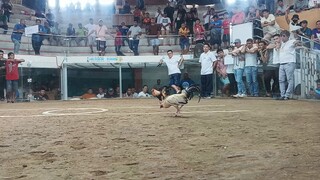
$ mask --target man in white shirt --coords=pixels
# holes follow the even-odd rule
[[[206,43],[205,45],[204,43],[203,50],[204,51],[200,56],[199,61],[201,64],[201,73],[200,71],[201,77],[201,96],[204,98],[211,98],[211,94],[213,91],[213,64],[216,60],[216,57],[213,52],[210,51],[210,45]]]
[[[207,6],[207,10],[203,15],[203,20],[204,24],[203,22],[206,31],[210,30],[209,29],[209,25],[211,17],[212,17],[211,12],[211,7],[209,6]]]
[[[108,33],[111,37],[112,35],[108,32],[108,28],[104,25],[103,24],[103,20],[100,19],[99,21],[99,25],[97,26],[96,26],[95,30],[93,30],[89,33],[88,37],[89,36],[94,33],[96,34],[97,45],[97,49],[100,57],[105,55],[106,43],[106,37]]]
[[[269,10],[265,9],[261,12],[263,13],[263,17],[261,17],[261,24],[263,28],[263,31],[264,35],[263,39],[270,41],[273,35],[277,33],[280,29],[280,28],[276,21],[275,22],[275,17],[274,15],[269,13]]]
[[[93,48],[95,41],[95,33],[93,33],[89,36],[88,37],[88,43],[91,51],[91,55],[93,52]],[[88,33],[89,31],[89,33],[94,30],[95,30],[97,25],[93,24],[93,20],[91,17],[89,20],[89,24],[88,24],[84,26],[87,30]]]
[[[238,97],[243,98],[241,97],[246,97],[246,89],[245,85],[243,81],[243,77],[245,62],[244,54],[241,53],[241,50],[245,47],[241,45],[241,40],[239,39],[235,39],[234,44],[235,42],[235,46],[233,49],[230,53],[232,55],[234,62],[234,73],[237,84],[238,93],[235,95],[233,95],[233,97],[238,98]]]
[[[144,85],[142,91],[138,94],[138,98],[150,98],[151,96],[148,92],[148,86],[146,85]]]
[[[169,17],[166,16],[168,15],[164,13],[162,18],[160,19],[161,31],[161,35],[164,35],[165,36],[163,40],[163,44],[165,45],[167,43],[168,39],[168,37],[167,36],[171,34],[169,34],[170,30],[171,21]]]
[[[180,68],[184,60],[182,56],[180,58],[176,56],[173,56],[173,52],[172,50],[168,50],[167,53],[168,57],[166,58],[162,58],[160,61],[159,66],[163,64],[163,62],[166,63],[168,69],[168,73],[170,80],[169,85],[177,92],[175,93],[180,93],[181,91],[179,86],[180,84],[181,73]]]
[[[129,42],[129,48],[133,51],[135,56],[138,56],[139,54],[138,49],[139,43],[139,39],[142,33],[142,29],[138,26],[138,22],[136,21],[134,21],[134,25],[130,27],[128,32]]]

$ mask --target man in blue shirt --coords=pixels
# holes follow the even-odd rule
[[[40,55],[40,49],[42,44],[43,38],[42,34],[46,34],[46,31],[43,25],[41,25],[41,20],[39,19],[36,20],[36,25],[38,25],[39,31],[40,32],[32,34],[32,46],[35,52],[35,55]]]
[[[20,23],[19,23],[15,25],[11,36],[11,39],[14,44],[14,52],[15,54],[19,54],[19,51],[21,42],[22,34],[24,33],[26,25],[25,24],[25,20],[22,20],[21,18]]]
[[[221,45],[221,41],[222,27],[222,20],[219,19],[218,15],[214,15],[213,17],[213,21],[210,24],[210,44],[214,47],[219,49]]]

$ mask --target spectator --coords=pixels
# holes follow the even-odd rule
[[[180,5],[178,5],[178,7],[177,14],[181,14],[183,19],[186,19],[186,13],[187,13],[185,9],[184,10],[184,6]]]
[[[193,28],[195,20],[195,18],[193,18],[192,13],[188,12],[187,11],[186,18],[186,25],[190,31],[189,34],[192,35],[194,34]]]
[[[273,58],[273,54],[271,50],[267,49],[267,42],[265,41],[260,41],[258,45],[258,54],[260,61],[262,64],[264,83],[265,88],[267,97],[271,97],[275,96],[276,92],[277,94],[279,90],[279,83],[278,79],[279,66],[278,64],[274,64]],[[272,87],[271,84],[271,80],[273,80]]]
[[[188,73],[186,71],[183,75],[183,79],[181,81],[180,86],[184,89],[188,88],[189,87],[194,84],[196,83],[190,78]]]
[[[128,88],[127,90],[123,95],[124,98],[133,98],[132,88]]]
[[[40,101],[44,101],[49,100],[49,98],[47,94],[46,93],[45,89],[41,89],[38,94],[34,96],[34,99]]]
[[[105,93],[105,98],[116,98],[117,96],[115,93],[113,88],[108,88],[107,93]]]
[[[162,12],[161,7],[158,7],[157,12],[155,15],[156,21],[157,24],[161,24],[161,18],[163,17],[163,13]]]
[[[129,1],[125,1],[125,3],[120,14],[131,14],[131,8],[129,3],[127,2]]]
[[[96,29],[90,32],[89,35],[89,37],[92,33],[96,33],[97,39],[97,48],[99,55],[99,56],[103,56],[105,55],[106,43],[106,35],[108,34],[112,36],[108,31],[108,28],[104,25],[103,24],[103,20],[100,19],[99,21],[99,25],[95,27],[97,28]]]
[[[185,23],[185,19],[183,19],[181,14],[177,14],[177,17],[174,22],[175,26],[175,31],[177,35],[179,33],[179,29],[181,28],[182,23]]]
[[[290,35],[290,39],[296,38],[293,36],[295,36],[297,29],[298,31],[301,27],[299,21],[299,16],[298,14],[294,14],[291,19],[292,20],[289,20],[288,13],[289,13],[289,9],[288,8],[285,14],[285,17],[286,21],[289,26],[289,32],[291,33]]]
[[[153,53],[154,55],[158,55],[159,54],[159,50],[160,40],[158,38],[160,34],[161,28],[158,24],[155,23],[155,18],[152,18],[151,21],[151,25],[148,27],[147,32],[148,38],[150,41],[151,46],[152,44],[153,49]]]
[[[7,21],[8,23],[8,19],[6,15],[4,15],[4,10],[2,9],[0,9],[0,28],[4,29],[4,30],[3,34],[7,34],[8,26]]]
[[[192,7],[189,12],[190,12],[193,18],[196,19],[198,18],[198,12],[195,4],[193,4]]]
[[[294,7],[294,11],[298,13],[299,12],[306,10],[308,7],[308,0],[295,0]]]
[[[52,43],[49,45],[53,45],[53,41],[57,42],[55,43],[57,46],[61,46],[63,45],[62,38],[60,35],[61,35],[61,29],[59,27],[59,23],[57,22],[55,22],[53,27],[51,29],[52,36],[50,37],[50,41],[48,42]]]
[[[124,21],[123,23],[122,21],[120,31],[122,35],[122,45],[125,46],[125,42],[124,44],[125,40],[129,46],[129,38],[128,40],[127,36],[129,29],[126,25]]]
[[[51,29],[48,22],[46,20],[44,23],[45,35],[43,35],[43,40],[47,40],[49,43],[50,44],[51,44],[50,40],[52,35],[51,33]]]
[[[201,97],[206,98],[211,98],[211,94],[213,91],[213,64],[216,60],[216,56],[210,51],[210,45],[206,43],[205,43],[203,47],[203,51],[204,51],[200,56],[199,61],[201,64],[201,72],[200,70],[201,78]]]
[[[149,27],[151,23],[151,19],[149,13],[147,12],[143,18],[142,23],[143,27],[147,29],[149,28],[147,27]]]
[[[51,9],[48,9],[48,13],[45,15],[46,19],[49,24],[50,27],[53,27],[54,25],[55,16],[54,15],[51,11]]]
[[[246,18],[246,22],[252,22],[253,24],[253,29],[254,27],[253,32],[254,30],[253,35],[254,35],[253,37],[255,40],[258,39],[260,40],[263,36],[263,31],[260,29],[262,29],[260,19],[258,18],[260,18],[259,14],[259,10],[254,7],[255,6],[251,6],[250,5],[248,14]]]
[[[98,94],[95,96],[99,99],[105,98],[106,93],[105,93],[103,88],[100,87],[98,90]]]
[[[157,79],[156,84],[152,87],[155,89],[159,90],[164,86],[161,84],[161,80],[159,79]]]
[[[276,21],[275,22],[275,17],[274,15],[269,13],[269,10],[265,9],[261,12],[263,13],[263,17],[261,17],[261,24],[263,28],[264,37],[262,38],[268,41],[270,41],[272,36],[277,33],[280,29],[280,28]]]
[[[136,6],[133,12],[134,20],[135,21],[139,22],[138,23],[139,25],[141,21],[140,17],[142,16],[141,10]]]
[[[217,59],[214,64],[214,69],[216,69],[218,75],[221,83],[223,84],[222,90],[222,96],[226,95],[228,97],[229,95],[230,81],[228,77],[227,71],[227,67],[224,63],[224,56],[225,58],[224,51],[222,49],[218,49],[217,51],[217,55],[218,55]]]
[[[184,22],[179,30],[180,42],[181,54],[186,54],[189,52],[190,42],[189,44],[189,39],[188,34],[189,36],[189,30],[185,23]]]
[[[199,43],[204,43],[205,41],[205,29],[202,24],[201,24],[199,19],[197,19],[193,28],[194,34],[194,36],[196,44]]]
[[[68,44],[69,42],[69,46],[71,46],[71,41],[73,41],[71,40],[76,41],[76,37],[74,36],[76,36],[75,32],[75,28],[73,28],[73,24],[71,23],[69,23],[66,34],[67,37],[65,37],[69,40]]]
[[[320,21],[319,19],[316,23],[316,28],[313,29],[311,38],[314,42],[314,48],[315,50],[319,50],[320,52]]]
[[[231,19],[231,23],[234,25],[239,24],[241,24],[245,22],[245,14],[240,8],[236,7],[234,8],[233,9],[233,15]]]
[[[42,35],[47,33],[46,32],[44,26],[41,25],[41,20],[39,19],[36,20],[36,25],[38,26],[39,32],[37,33],[32,34],[32,46],[34,50],[35,54],[36,55],[40,55],[40,50],[42,45],[43,37]]]
[[[168,2],[166,7],[164,9],[164,13],[168,15],[166,16],[169,17],[171,22],[170,25],[170,30],[173,31],[173,23],[171,23],[175,21],[174,20],[173,18],[175,10],[174,7],[173,8],[169,2]]]
[[[138,48],[139,44],[139,40],[142,33],[142,29],[138,26],[138,22],[136,21],[134,21],[134,25],[130,27],[129,32],[128,30],[128,35],[126,35],[130,37],[129,44],[129,48],[133,51],[135,56],[138,56],[139,54]]]
[[[7,18],[7,22],[10,22],[10,15],[13,14],[12,11],[13,6],[11,2],[9,1],[11,0],[5,0],[1,6],[1,10],[5,11],[3,13]]]
[[[214,15],[213,17],[213,21],[210,24],[210,44],[214,47],[218,49],[220,48],[221,44],[221,39],[222,35],[221,37],[222,26],[222,22],[219,18],[218,15]]]
[[[275,10],[275,0],[265,0],[266,8],[267,9],[268,9],[271,14],[274,14],[275,13],[274,8]]]
[[[94,94],[92,89],[90,87],[87,92],[88,93],[83,94],[81,97],[81,99],[87,99],[96,98],[96,94]]]
[[[148,86],[146,85],[144,85],[142,91],[138,94],[138,98],[148,98],[152,97],[148,92]]]
[[[82,23],[78,23],[78,28],[76,32],[76,36],[77,36],[75,40],[76,40],[77,46],[81,46],[81,41],[84,41],[85,42],[85,46],[87,46],[87,39],[86,37],[88,32],[82,25]]]
[[[135,88],[133,87],[130,89],[132,90],[133,98],[138,98],[138,93],[137,93]]]
[[[116,30],[116,34],[114,44],[115,42],[115,51],[118,56],[123,56],[125,55],[121,52],[122,40],[122,34],[120,30],[120,27],[117,27]]]
[[[310,9],[315,8],[319,8],[320,6],[320,0],[309,0],[309,1],[308,5]]]
[[[3,101],[5,99],[4,96],[4,92],[6,81],[5,76],[6,78],[6,71],[5,73],[6,65],[5,67],[6,62],[6,58],[5,60],[3,56],[4,55],[4,51],[2,50],[0,50],[0,101]]]
[[[303,42],[306,47],[310,48],[310,41],[312,34],[312,30],[306,26],[308,26],[308,24],[307,20],[304,20],[300,22],[301,28],[302,29],[299,29],[297,33],[299,34],[297,35],[300,35],[302,39],[301,41]]]
[[[239,39],[235,39],[234,43],[236,44],[230,53],[230,55],[232,55],[234,62],[234,73],[237,84],[238,93],[235,95],[233,95],[233,97],[238,98],[242,98],[247,96],[246,93],[246,88],[243,81],[243,76],[245,64],[245,60],[244,56],[241,52],[244,47],[244,46],[241,45],[241,40]]]
[[[229,14],[226,12],[224,15],[224,19],[222,23],[223,33],[223,35],[222,40],[224,44],[224,48],[227,48],[229,46],[230,38],[230,25],[231,21],[229,17]]]
[[[166,45],[168,42],[169,37],[168,39],[168,37],[170,34],[169,35],[170,31],[170,27],[171,21],[169,17],[166,16],[168,15],[164,13],[162,18],[160,19],[161,31],[161,35],[165,36],[163,40],[163,45]]]
[[[22,19],[21,18],[20,23],[19,23],[15,25],[11,36],[11,39],[14,44],[14,52],[15,54],[19,54],[19,51],[21,42],[22,34],[24,33],[26,25],[25,24],[26,21]]]
[[[310,92],[309,93],[311,97],[316,99],[320,99],[320,80],[319,78],[316,82],[317,86],[316,89],[312,88],[310,88]]]
[[[283,1],[284,0],[278,0],[277,7],[275,14],[276,16],[280,16],[285,15],[286,9],[287,9],[284,4]]]
[[[209,29],[210,19],[211,21],[212,16],[211,11],[212,13],[211,8],[210,6],[207,6],[207,11],[203,14],[202,18],[203,16],[204,27],[207,32]]]
[[[144,0],[136,0],[136,4],[139,9],[141,10],[145,8],[145,4]]]
[[[257,58],[257,54],[258,48],[254,43],[253,39],[247,39],[247,40],[246,44],[242,50],[242,54],[243,52],[245,55],[245,71],[247,84],[249,88],[250,95],[253,96],[257,97],[259,96],[258,81],[258,75]]]
[[[89,24],[85,25],[85,29],[86,28],[89,34],[90,32],[91,34],[87,36],[88,38],[88,43],[91,51],[91,55],[93,52],[93,47],[95,43],[96,35],[95,33],[91,33],[92,32],[96,30],[94,29],[98,26],[93,23],[93,19],[91,17],[89,20]]]
[[[16,93],[18,89],[19,73],[18,66],[20,63],[26,61],[22,59],[21,60],[15,59],[15,57],[14,53],[10,52],[9,54],[8,52],[8,59],[7,59],[5,64],[6,68],[6,78],[7,90],[6,88],[7,94],[7,103],[14,103],[16,99]]]
[[[168,68],[168,72],[169,78],[170,79],[169,86],[170,86],[174,89],[176,93],[180,93],[181,91],[179,88],[180,82],[181,72],[179,68],[182,64],[184,60],[182,56],[180,58],[173,56],[173,52],[172,50],[168,50],[167,53],[168,57],[166,58],[162,58],[160,61],[159,65],[162,65],[164,61],[166,64]]]
[[[181,7],[185,7],[186,5],[186,0],[177,0],[177,4],[178,8]]]

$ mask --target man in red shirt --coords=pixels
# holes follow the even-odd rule
[[[223,32],[223,36],[222,39],[224,44],[224,48],[227,48],[229,46],[230,38],[230,26],[231,20],[230,20],[228,12],[227,11],[224,15],[224,19],[222,23]]]
[[[7,103],[13,103],[15,102],[16,94],[17,89],[18,91],[18,86],[19,74],[18,67],[19,63],[26,61],[22,59],[20,60],[15,59],[15,56],[13,52],[9,52],[11,53],[8,53],[8,59],[7,59],[5,64],[6,68],[6,73],[7,91]]]

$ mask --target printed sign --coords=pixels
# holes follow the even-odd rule
[[[34,25],[36,26],[30,26],[25,28],[25,35],[31,35],[35,33],[38,33],[39,32],[39,28],[38,25]]]
[[[99,56],[97,57],[87,57],[87,62],[90,63],[118,63],[122,61],[122,58],[120,57],[107,57]]]

